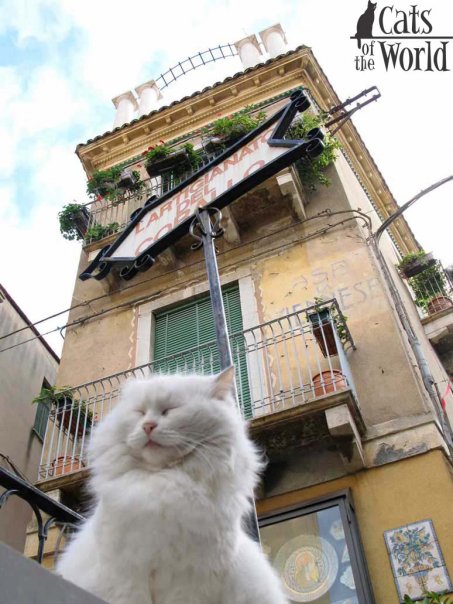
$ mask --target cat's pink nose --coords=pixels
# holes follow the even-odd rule
[[[157,425],[157,423],[150,421],[149,422],[145,422],[142,427],[143,427],[143,429],[147,435],[150,435],[153,430]]]

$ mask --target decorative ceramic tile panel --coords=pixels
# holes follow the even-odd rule
[[[426,591],[433,591],[437,593],[442,593],[453,589],[433,525],[432,520],[424,520],[386,531],[384,535],[391,563],[392,570],[400,599],[403,603],[405,593],[414,599],[421,598]]]

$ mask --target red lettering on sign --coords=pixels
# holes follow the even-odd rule
[[[223,171],[220,164],[219,166],[215,166],[211,172],[209,178],[209,182],[211,182],[214,177],[223,173]]]
[[[138,234],[142,231],[144,230],[143,220],[140,221],[140,222],[136,224],[135,228],[135,232]]]
[[[148,220],[147,227],[151,225],[154,221],[158,220],[158,217],[157,212],[153,211],[153,213],[152,211]]]
[[[251,149],[247,146],[245,146],[241,151],[240,153],[239,160],[242,161],[246,155],[249,155],[253,153],[253,150]]]
[[[171,199],[166,202],[160,207],[160,217],[162,217],[163,213],[171,211],[172,202],[173,200]]]
[[[156,234],[155,239],[156,241],[162,237],[164,235],[172,230],[172,224],[170,223],[166,223]]]
[[[237,164],[239,158],[237,152],[230,157],[224,160],[225,170],[225,171],[231,166],[233,166]]]
[[[190,189],[190,193],[192,193],[198,190],[203,188],[204,184],[203,179],[198,179],[198,180],[188,187],[186,188]]]
[[[265,166],[266,161],[262,160],[253,163],[244,173],[244,178],[245,178],[254,172]]]
[[[140,243],[135,252],[135,256],[137,256],[152,243],[153,239],[154,238],[150,237],[145,239]]]

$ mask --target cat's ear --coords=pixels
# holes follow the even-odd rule
[[[218,399],[225,400],[230,397],[234,392],[234,381],[235,375],[233,365],[224,370],[219,374],[215,376],[214,382],[212,388],[212,393],[213,397]]]

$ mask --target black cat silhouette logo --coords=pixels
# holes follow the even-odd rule
[[[363,14],[359,18],[357,22],[357,29],[356,36],[359,50],[361,47],[361,41],[364,37],[368,39],[373,37],[372,32],[373,25],[375,17],[375,12],[377,3],[373,3],[369,0],[367,8]]]

